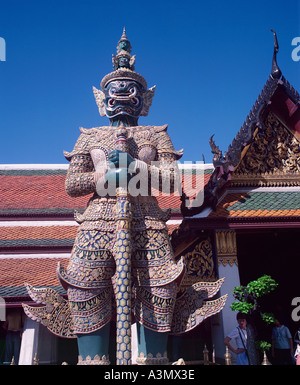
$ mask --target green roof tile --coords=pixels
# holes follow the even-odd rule
[[[4,286],[0,287],[0,296],[3,297],[10,297],[25,296],[29,296],[25,286]],[[63,286],[46,286],[55,290],[60,294],[66,294],[66,291],[61,287]],[[35,286],[35,288],[38,288],[42,286],[40,286]]]
[[[74,243],[74,239],[15,239],[11,240],[0,240],[0,247],[5,247],[36,246],[72,246]]]
[[[66,175],[68,170],[64,169],[39,169],[31,170],[21,169],[17,169],[15,170],[0,170],[0,175],[5,176],[41,176],[50,175],[48,176],[57,175]]]
[[[227,211],[236,211],[240,210],[242,211],[246,210],[248,211],[253,210],[257,211],[258,210],[276,210],[291,210],[300,208],[300,192],[250,192],[242,198],[237,202],[227,208]]]

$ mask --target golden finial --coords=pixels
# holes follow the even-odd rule
[[[204,361],[204,365],[209,365],[209,352],[207,348],[206,344],[205,344],[203,352]]]
[[[231,359],[232,355],[230,353],[227,344],[226,346],[226,352],[224,356],[225,360],[225,365],[231,365]]]
[[[38,365],[39,364],[39,360],[37,356],[37,353],[35,353],[33,361],[33,365]]]

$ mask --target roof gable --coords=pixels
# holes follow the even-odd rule
[[[246,148],[241,157],[241,160],[237,166],[232,176],[230,186],[295,186],[300,185],[300,143],[296,136],[283,124],[273,112],[269,112],[261,126],[261,128],[256,130],[252,143]]]

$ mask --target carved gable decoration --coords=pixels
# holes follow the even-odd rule
[[[184,256],[186,267],[186,272],[185,276],[183,280],[182,286],[189,286],[197,282],[202,281],[215,281],[217,278],[215,272],[215,268],[213,259],[213,255],[212,246],[210,238],[199,241],[194,247],[192,251],[187,252]]]
[[[249,146],[232,176],[231,186],[289,186],[300,185],[300,142],[278,119],[271,111],[264,121],[262,130],[258,131],[253,141]]]

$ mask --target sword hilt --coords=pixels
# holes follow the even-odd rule
[[[116,143],[117,149],[124,152],[128,153],[129,152],[128,137],[128,133],[127,129],[123,126],[121,126],[118,130],[116,136],[117,136]]]

